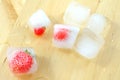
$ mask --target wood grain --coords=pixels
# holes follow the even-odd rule
[[[3,12],[4,16],[0,20],[5,19],[5,21],[4,22],[8,23],[6,29],[11,27],[12,29],[7,37],[7,39],[5,42],[1,42],[0,49],[0,57],[1,55],[0,64],[0,80],[119,80],[120,78],[119,73],[120,75],[120,35],[120,22],[119,24],[120,18],[120,1],[118,0],[83,0],[76,0],[85,6],[89,6],[92,10],[92,12],[94,12],[102,14],[106,16],[111,22],[111,28],[108,35],[105,38],[106,42],[103,48],[95,59],[89,60],[88,60],[81,56],[73,50],[67,50],[55,48],[52,44],[53,25],[56,23],[63,23],[62,17],[63,17],[64,12],[68,5],[72,0],[27,0],[26,4],[25,5],[22,10],[22,12],[18,17],[18,18],[15,23],[14,26],[10,25],[7,21],[12,20],[5,16],[8,16],[4,8],[3,3],[0,4],[0,11]],[[37,56],[37,60],[39,65],[39,68],[37,72],[31,75],[21,77],[17,77],[12,74],[9,70],[6,58],[6,52],[7,48],[12,46],[13,47],[32,47],[35,51]],[[44,35],[40,37],[36,37],[31,31],[28,27],[27,22],[30,16],[39,8],[42,8],[50,18],[52,22],[51,26],[48,29]],[[0,23],[0,27],[2,30],[5,23]]]
[[[9,0],[13,6],[13,8],[14,8],[16,13],[18,14],[16,15],[20,15],[22,9],[26,1],[27,0]]]

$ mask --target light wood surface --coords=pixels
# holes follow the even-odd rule
[[[0,17],[1,15],[0,22],[0,51],[0,80],[120,80],[120,28],[120,0],[75,0],[86,6],[89,6],[92,10],[92,12],[96,12],[105,15],[111,22],[111,28],[108,35],[105,37],[106,42],[103,48],[95,59],[90,60],[86,59],[77,53],[73,50],[67,50],[55,48],[52,44],[53,25],[56,23],[63,23],[63,19],[62,19],[64,12],[68,5],[72,0],[27,0],[25,5],[22,9],[22,11],[17,20],[16,19],[15,15],[14,18],[10,18],[11,15],[8,14],[7,10],[9,10],[4,1],[0,3]],[[39,68],[37,72],[31,75],[21,77],[17,77],[12,74],[9,69],[8,66],[6,58],[6,54],[7,48],[12,46],[13,47],[32,47],[35,51],[37,56],[37,60],[39,65]],[[52,22],[51,26],[49,28],[44,35],[40,37],[36,37],[27,26],[27,22],[30,16],[39,8],[42,8],[50,18]],[[13,24],[15,20],[17,21],[15,23],[13,27]],[[9,33],[6,33],[6,30],[9,30]],[[3,33],[7,34],[4,37]],[[13,12],[15,11],[10,11]]]
[[[22,9],[26,1],[27,0],[10,0],[11,4],[12,4],[14,9],[16,10],[14,11],[18,14],[16,15],[20,15]]]

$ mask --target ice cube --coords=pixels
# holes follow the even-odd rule
[[[75,42],[78,35],[80,29],[77,27],[72,26],[68,25],[60,24],[55,24],[54,29],[54,34],[53,43],[56,47],[61,48],[67,48],[71,49],[73,46]]]
[[[90,14],[90,9],[86,7],[81,5],[77,2],[72,2],[68,7],[65,12],[63,19],[64,19],[64,23],[67,24],[68,24],[80,27],[80,25],[86,21]]]
[[[30,18],[28,23],[30,26],[30,27],[34,28],[45,27],[49,26],[51,22],[47,15],[46,14],[42,9],[40,9],[34,13]]]
[[[7,58],[9,65],[10,70],[16,75],[21,75],[34,73],[37,69],[38,67],[36,60],[36,58],[34,50],[31,48],[24,48],[26,47],[22,48],[18,48],[10,47],[9,49],[8,47],[7,54]],[[24,73],[24,68],[22,71],[22,67],[26,68],[24,67],[26,65],[27,67],[28,65],[25,64],[27,64],[29,63],[26,63],[24,61],[25,59],[24,60],[25,56],[24,58],[22,54],[21,58],[17,57],[19,54],[18,52],[21,52],[19,51],[28,52],[24,54],[29,54],[31,56],[32,60],[32,64],[29,70],[25,72]],[[19,62],[21,61],[17,59],[22,59],[22,62]],[[26,62],[28,61],[28,58],[26,58]],[[24,63],[25,63],[24,65],[23,63]],[[19,65],[20,63],[20,67]]]
[[[94,34],[95,33],[90,30],[86,28],[83,30],[83,32],[79,38],[79,39],[75,47],[75,50],[80,54],[85,57],[89,59],[94,58],[96,55],[97,57],[97,55],[101,49],[104,43],[104,40],[101,36]]]
[[[100,14],[95,14],[97,13],[93,14],[90,18],[88,22],[88,26],[87,27],[95,33],[98,34],[102,34],[104,31],[107,24],[106,18],[102,15]]]

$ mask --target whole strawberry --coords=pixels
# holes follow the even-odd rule
[[[36,61],[33,55],[31,54],[34,54],[30,52],[26,49],[27,50],[23,49],[19,49],[12,52],[13,53],[8,53],[9,57],[8,55],[8,61],[10,70],[15,74],[24,74],[33,73],[35,70],[36,72],[36,68],[38,68],[34,66],[38,66],[37,65]],[[35,69],[33,69],[34,67]]]
[[[41,27],[39,28],[35,28],[34,31],[35,35],[39,36],[43,35],[46,29],[45,27]]]

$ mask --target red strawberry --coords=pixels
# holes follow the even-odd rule
[[[67,29],[61,29],[56,33],[54,35],[54,39],[60,40],[64,40],[67,39],[69,30]]]
[[[41,28],[36,28],[34,29],[34,33],[38,36],[40,36],[45,32],[46,28],[44,27],[39,27]]]
[[[19,73],[17,74],[21,73],[25,73],[29,71],[32,66],[33,62],[33,60],[32,56],[28,53],[24,51],[20,51],[16,52],[15,56],[10,60],[9,65],[9,66],[14,73]]]

